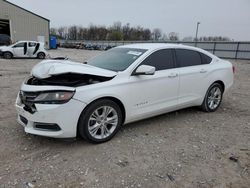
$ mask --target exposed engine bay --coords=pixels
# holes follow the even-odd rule
[[[75,87],[87,85],[94,84],[110,80],[114,77],[108,77],[92,75],[84,74],[68,73],[64,73],[66,74],[54,75],[48,78],[37,78],[33,76],[28,79],[26,83],[26,84],[31,85],[44,85],[63,86]]]

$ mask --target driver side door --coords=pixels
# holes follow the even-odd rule
[[[155,75],[131,75],[129,79],[129,101],[131,108],[128,113],[131,118],[131,121],[153,116],[159,114],[173,110],[177,107],[178,101],[179,80],[178,69],[176,68],[172,49],[165,49],[154,52],[145,59],[140,65],[148,65],[152,66],[156,68]]]

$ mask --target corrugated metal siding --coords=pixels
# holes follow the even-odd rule
[[[10,20],[10,24],[11,36],[13,42],[20,40],[33,40],[37,41],[37,37],[40,36],[44,36],[45,38],[46,47],[50,46],[49,45],[49,21],[39,17],[22,9],[3,1],[4,0],[0,0],[0,19],[5,19]]]

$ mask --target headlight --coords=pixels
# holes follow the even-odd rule
[[[74,94],[74,92],[68,91],[58,91],[54,92],[50,92],[40,93],[34,100],[35,103],[50,104],[60,104],[68,102],[73,96]]]

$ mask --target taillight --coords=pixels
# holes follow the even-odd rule
[[[232,66],[232,70],[235,75],[235,66]]]

